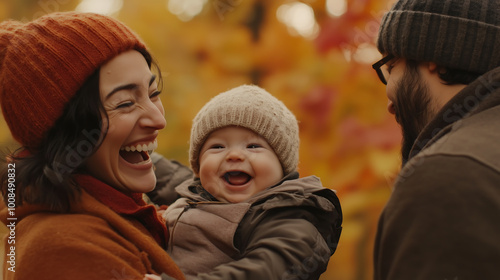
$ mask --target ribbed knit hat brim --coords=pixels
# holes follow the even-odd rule
[[[466,1],[450,0],[402,0],[397,2],[389,12],[383,16],[377,44],[379,51],[384,54],[392,54],[398,57],[420,61],[431,61],[441,66],[478,73],[483,73],[500,66],[500,1],[472,0]]]
[[[199,153],[208,136],[217,129],[229,126],[238,126],[250,129],[265,138],[276,154],[281,163],[285,174],[289,174],[297,169],[299,154],[299,130],[297,121],[294,115],[283,103],[263,89],[259,87],[251,85],[243,85],[220,94],[211,99],[199,112],[194,119],[191,132],[189,156],[191,166],[196,175],[199,171]]]
[[[57,119],[61,116],[65,106],[92,73],[96,71],[101,65],[122,52],[132,49],[146,49],[145,45],[137,35],[119,21],[106,16],[88,13],[65,12],[49,14],[26,24],[15,21],[7,21],[0,23],[0,101],[3,114],[13,136],[21,145],[29,147],[37,147],[46,133],[54,124]]]

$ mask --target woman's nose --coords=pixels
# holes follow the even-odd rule
[[[158,104],[150,102],[150,106],[145,107],[145,111],[142,120],[142,125],[145,127],[149,127],[158,130],[164,129],[166,125],[166,121],[164,115],[164,111],[163,107],[161,103]]]

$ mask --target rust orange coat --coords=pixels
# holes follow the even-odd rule
[[[81,200],[72,207],[71,213],[63,214],[54,213],[41,206],[26,205],[15,209],[15,214],[17,218],[15,230],[15,244],[7,244],[7,238],[4,243],[7,254],[11,246],[15,246],[15,273],[6,269],[11,266],[4,259],[3,279],[36,279],[40,280],[67,279],[77,280],[100,279],[143,279],[145,273],[160,274],[164,272],[178,279],[184,279],[183,275],[164,249],[154,240],[147,230],[139,221],[124,218],[82,190]],[[0,218],[3,223],[8,224],[8,210],[2,202]]]

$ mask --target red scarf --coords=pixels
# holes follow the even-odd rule
[[[167,241],[169,237],[169,234],[165,224],[159,218],[155,206],[146,204],[142,198],[142,193],[124,193],[108,185],[89,175],[75,175],[74,177],[77,184],[93,197],[110,208],[117,213],[125,217],[133,218],[141,222],[162,248],[166,248]]]

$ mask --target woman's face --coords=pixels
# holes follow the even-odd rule
[[[157,86],[156,76],[152,74],[143,55],[137,51],[131,50],[119,54],[100,68],[99,85],[101,101],[108,116],[108,121],[104,120],[103,128],[109,125],[107,133],[99,148],[86,162],[86,167],[90,174],[119,190],[144,193],[150,191],[155,187],[156,180],[151,159],[149,153],[157,147],[156,139],[159,130],[164,128],[166,124],[164,116],[164,111]]]

